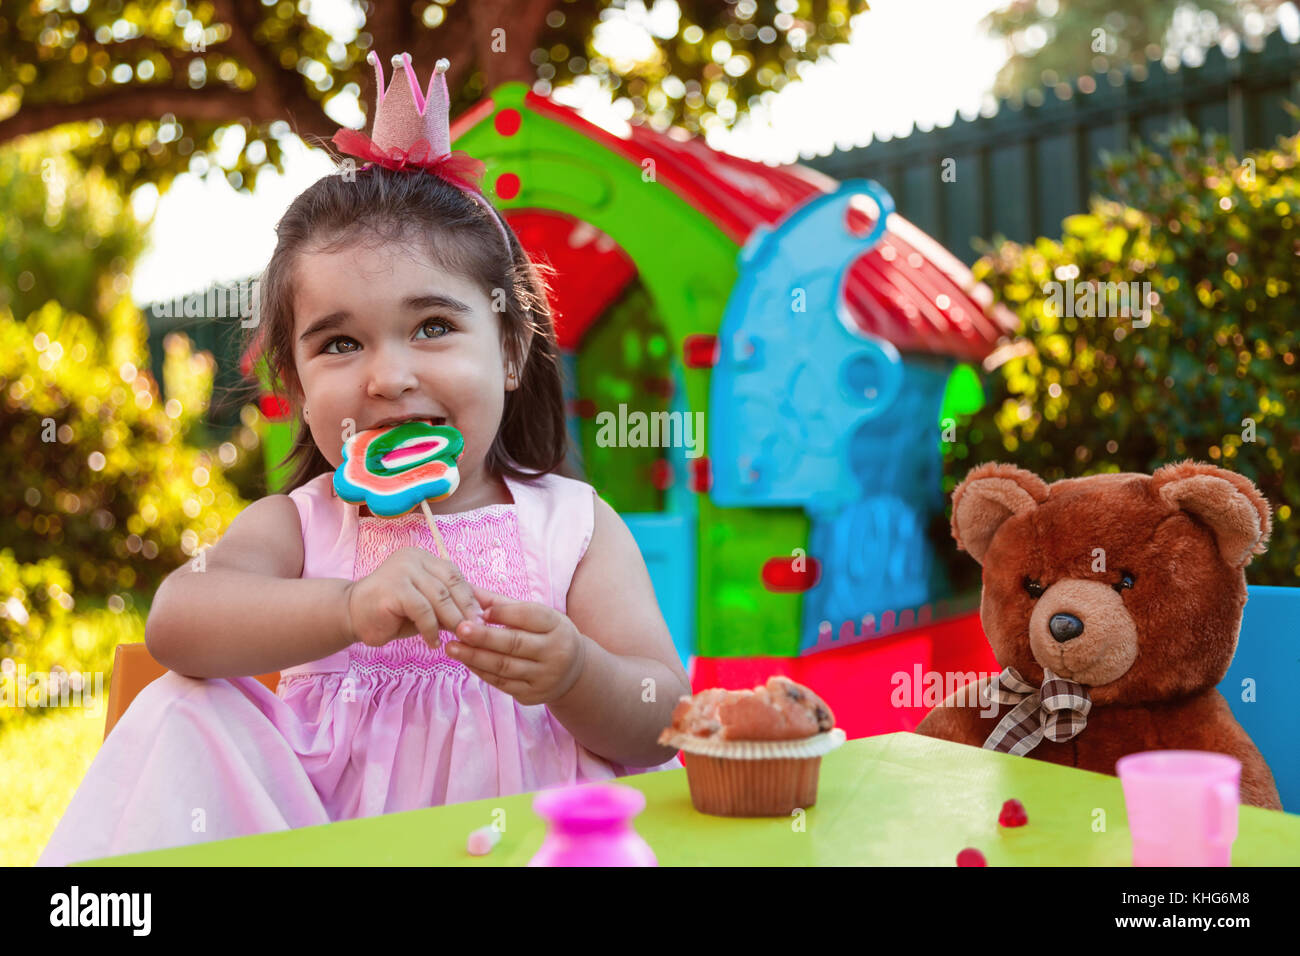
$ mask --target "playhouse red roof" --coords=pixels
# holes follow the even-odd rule
[[[992,301],[991,289],[975,281],[969,269],[937,242],[895,212],[880,243],[852,265],[844,292],[851,316],[861,329],[890,341],[902,351],[923,352],[976,361],[984,359],[1018,324],[1014,314]],[[644,126],[632,126],[626,139],[584,120],[576,111],[530,91],[525,100],[529,108],[569,126],[637,164],[653,158],[658,179],[704,213],[735,241],[742,245],[756,226],[774,224],[814,194],[832,191],[838,184],[834,179],[802,165],[770,166],[713,150],[701,139],[676,130],[663,134]],[[566,325],[582,327],[607,306],[611,294],[591,317],[568,314]],[[534,238],[540,238],[535,218],[531,223]],[[476,122],[478,117],[464,116],[461,121]],[[506,213],[513,224],[519,212]],[[589,277],[595,270],[582,270]]]

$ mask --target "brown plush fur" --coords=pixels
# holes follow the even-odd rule
[[[953,494],[953,535],[983,567],[982,624],[1000,666],[1011,666],[1037,687],[1045,669],[1087,685],[1093,705],[1083,732],[1062,744],[1045,739],[1026,756],[1113,775],[1119,756],[1152,749],[1191,749],[1228,753],[1242,762],[1241,795],[1245,805],[1282,809],[1271,771],[1216,689],[1233,657],[1247,594],[1244,569],[1254,554],[1262,552],[1271,529],[1269,505],[1247,478],[1209,465],[1185,462],[1160,468],[1154,475],[1113,474],[1058,481],[1048,487],[1038,476],[1013,466],[991,463],[975,467]],[[1010,705],[1000,705],[996,716],[983,716],[961,689],[924,718],[915,732],[981,747]],[[1047,629],[1052,614],[1069,613],[1084,621],[1083,633],[1068,642],[1056,642]],[[1133,575],[1133,588],[1115,589],[1125,571]],[[1037,599],[1025,588],[1026,577],[1044,588]]]

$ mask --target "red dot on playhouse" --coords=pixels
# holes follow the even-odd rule
[[[518,110],[511,108],[506,108],[497,113],[494,119],[494,126],[498,133],[505,137],[513,136],[519,129],[521,125],[521,116]]]
[[[1004,802],[999,815],[999,824],[1004,827],[1017,827],[1024,826],[1028,821],[1026,812],[1020,801],[1012,799]]]
[[[972,848],[966,848],[959,852],[956,859],[956,865],[959,867],[986,867],[987,863],[985,857],[979,850]]]
[[[498,197],[504,200],[514,199],[520,192],[521,184],[519,176],[513,173],[507,172],[500,175],[495,182],[495,190]]]

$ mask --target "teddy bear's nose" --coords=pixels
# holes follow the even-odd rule
[[[1049,630],[1056,641],[1065,642],[1075,638],[1081,634],[1084,628],[1083,622],[1076,616],[1064,613],[1059,613],[1052,616],[1049,622]]]

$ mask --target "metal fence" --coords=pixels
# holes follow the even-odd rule
[[[164,339],[169,332],[180,332],[190,338],[194,351],[210,351],[215,361],[213,394],[205,423],[223,438],[240,425],[240,410],[244,405],[257,402],[258,390],[245,379],[240,370],[240,347],[242,330],[239,317],[225,317],[213,312],[187,317],[183,315],[158,315],[160,310],[171,303],[146,303],[141,308],[148,327],[147,345],[152,373],[161,387],[163,380],[163,365],[165,357]],[[223,283],[194,294],[195,299],[211,298],[212,291],[230,284]]]
[[[999,235],[1018,241],[1061,234],[1061,219],[1087,209],[1090,194],[1104,192],[1098,177],[1103,152],[1126,152],[1136,137],[1153,146],[1155,136],[1183,122],[1227,137],[1238,157],[1251,150],[1274,146],[1278,137],[1294,135],[1300,125],[1285,104],[1300,105],[1300,44],[1291,44],[1275,31],[1258,52],[1243,49],[1234,59],[1213,47],[1201,66],[1167,72],[1159,62],[1131,71],[1113,83],[1105,73],[1079,79],[1064,100],[1053,90],[1029,92],[1019,106],[1003,101],[995,115],[968,121],[959,118],[951,126],[836,153],[805,163],[840,180],[859,178],[877,179],[893,195],[898,211],[970,265],[978,257],[971,240]]]

